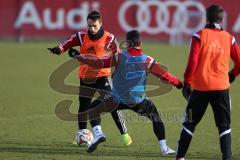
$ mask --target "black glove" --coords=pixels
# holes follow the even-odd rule
[[[53,54],[55,54],[60,55],[61,53],[61,49],[59,47],[56,47],[52,48],[46,48]]]
[[[181,89],[183,86],[183,84],[180,80],[179,82],[176,86],[177,89]]]
[[[235,75],[230,71],[228,74],[229,78],[229,82],[232,83],[235,79]]]
[[[69,48],[68,54],[70,57],[74,57],[80,55],[80,53],[75,49],[71,48],[70,50]]]
[[[192,91],[190,85],[186,84],[183,85],[182,93],[186,100],[188,101],[190,97]]]

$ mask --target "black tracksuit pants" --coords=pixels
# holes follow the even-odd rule
[[[84,112],[90,109],[89,106],[90,105],[95,93],[97,92],[101,95],[95,101],[95,103],[101,103],[105,95],[111,91],[111,88],[108,77],[102,77],[98,78],[92,82],[88,81],[80,80],[79,102],[79,109],[78,111],[79,113]],[[121,112],[122,111],[114,111],[112,112],[111,113],[112,117],[119,130],[121,134],[127,133],[127,129],[125,123],[125,121]],[[78,116],[78,123],[79,129],[86,129],[87,127],[87,121],[83,121],[80,119],[88,119]],[[91,125],[94,126],[99,125],[101,120],[100,121],[100,116],[98,119],[90,120]]]

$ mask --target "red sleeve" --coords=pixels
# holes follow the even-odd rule
[[[235,41],[235,38],[233,37],[231,37],[231,44],[232,42],[231,46],[231,50],[230,54],[231,58],[232,59],[234,63],[234,67],[231,71],[235,77],[236,76],[239,74],[240,70],[240,51],[238,45]]]
[[[109,68],[115,66],[116,62],[116,55],[118,58],[118,56],[116,53],[115,55],[111,54],[107,56],[101,58],[101,60],[103,63],[103,67],[105,68]]]
[[[77,46],[81,46],[83,38],[85,34],[85,31],[80,31],[82,32],[79,32],[75,34],[74,34],[68,38],[60,44],[59,45],[60,50],[61,48],[61,52],[64,52],[73,47]]]
[[[106,50],[112,53],[113,54],[121,52],[120,51],[119,45],[114,35],[112,34],[111,34],[107,37],[106,42],[107,46],[106,44]]]
[[[114,55],[111,54],[103,57],[101,58],[97,58],[93,56],[88,54],[83,54],[85,55],[80,55],[76,57],[75,58],[79,60],[81,62],[87,64],[92,67],[97,68],[108,68],[114,65],[114,61],[113,63],[114,59]]]
[[[193,37],[192,40],[190,52],[189,56],[188,61],[187,67],[184,74],[184,83],[189,84],[190,86],[191,81],[197,66],[198,62],[199,55],[200,51],[200,39],[198,39],[195,37]]]
[[[152,62],[154,63],[152,64],[150,70],[149,68],[149,72],[153,74],[157,77],[161,79],[160,80],[164,81],[166,83],[171,84],[175,86],[179,85],[180,82],[181,84],[180,80],[179,80],[174,76],[172,75],[164,68],[157,63],[156,62]]]

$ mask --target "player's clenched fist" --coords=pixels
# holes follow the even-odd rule
[[[68,54],[70,57],[74,57],[80,55],[80,53],[75,49],[71,48],[70,50],[69,48]]]

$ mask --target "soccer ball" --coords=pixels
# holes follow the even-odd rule
[[[79,146],[86,146],[90,144],[91,144],[91,143],[93,139],[93,135],[91,131],[87,129],[83,129],[76,132],[76,141]]]

